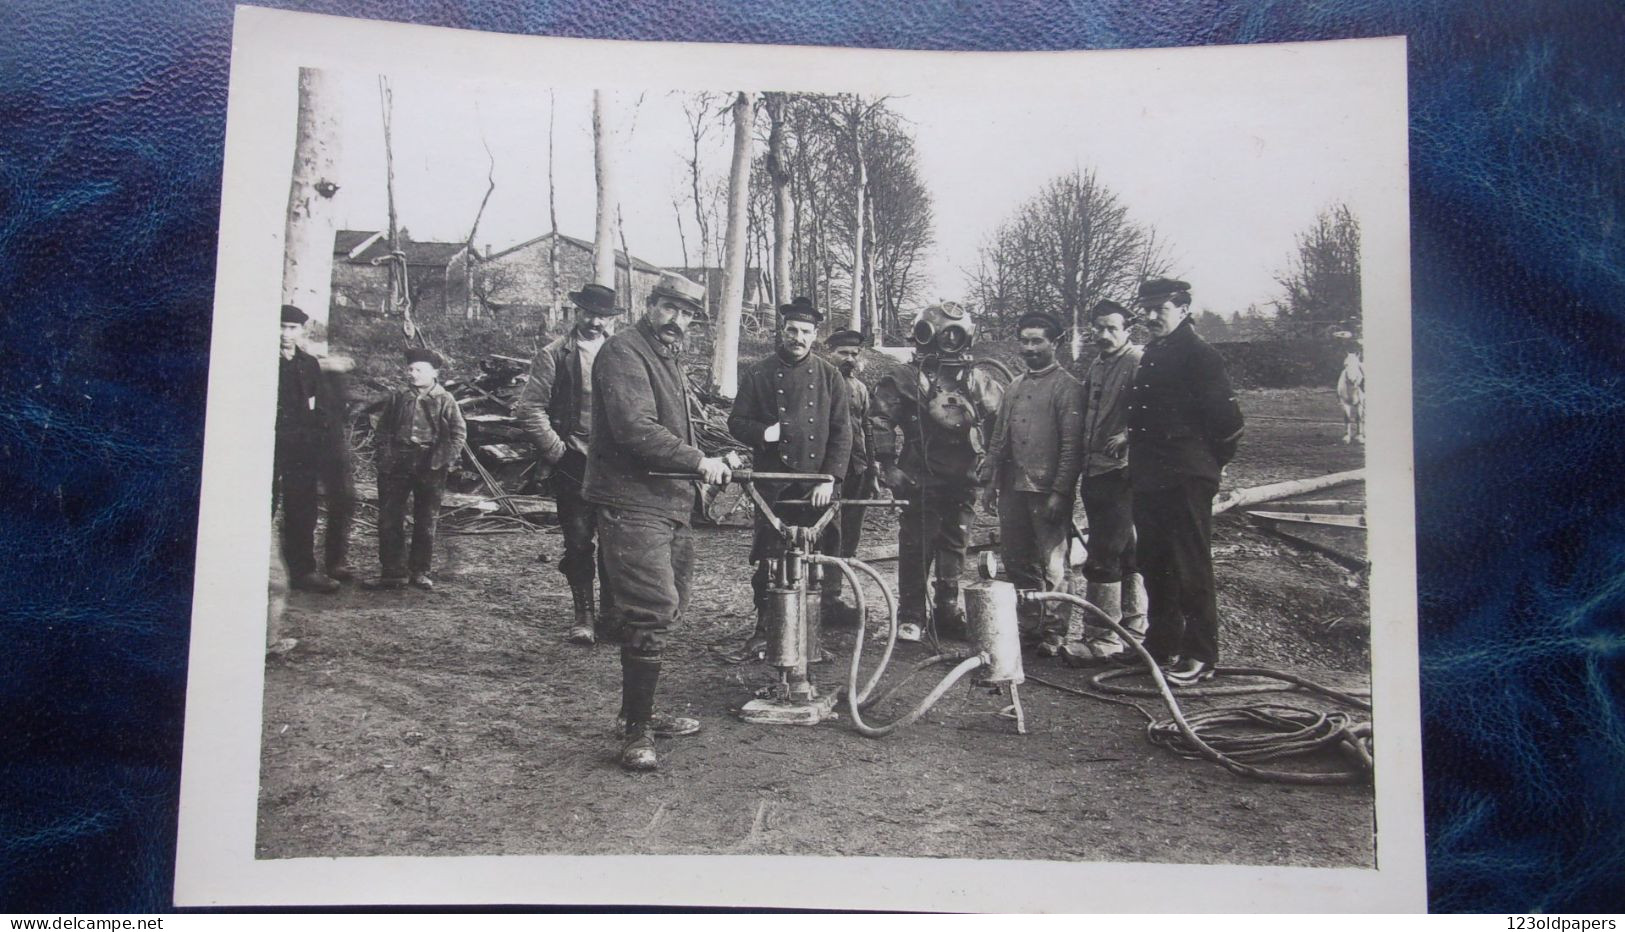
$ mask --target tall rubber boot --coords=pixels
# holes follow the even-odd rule
[[[959,602],[959,586],[957,581],[937,580],[934,587],[935,597],[935,618],[938,638],[964,641],[968,636],[968,630],[964,611]]]
[[[1143,577],[1135,572],[1124,579],[1121,591],[1121,623],[1135,638],[1137,642],[1143,643],[1148,626],[1147,611],[1147,597]]]
[[[1117,633],[1087,613],[1079,613],[1084,616],[1081,640],[1069,643],[1062,650],[1060,658],[1069,665],[1082,665],[1115,658],[1123,654],[1126,647]],[[1098,608],[1114,621],[1121,619],[1121,583],[1102,583],[1090,581],[1086,583],[1085,599]]]
[[[652,771],[658,768],[658,759],[653,741],[651,722],[661,664],[660,659],[635,651],[629,646],[623,646],[621,654],[623,689],[621,717],[625,719],[624,742],[618,760],[623,769],[635,771]]]

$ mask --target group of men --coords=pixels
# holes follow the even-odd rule
[[[1217,617],[1210,553],[1211,501],[1243,428],[1220,356],[1191,329],[1189,284],[1158,278],[1138,290],[1151,342],[1142,350],[1128,340],[1135,314],[1109,301],[1094,307],[1090,323],[1097,354],[1079,381],[1056,361],[1065,327],[1048,313],[1025,313],[1017,327],[1025,371],[1003,387],[969,354],[976,326],[964,309],[951,303],[928,307],[915,322],[913,364],[869,389],[862,380],[861,333],[837,330],[823,341],[830,360],[815,351],[823,313],[804,297],[780,307],[776,349],[745,367],[727,426],[751,451],[755,471],[820,474],[829,480],[758,485],[782,521],[806,526],[831,501],[873,498],[883,485],[907,504],[899,517],[899,637],[966,635],[959,586],[979,500],[998,515],[1006,575],[1020,588],[1063,590],[1079,495],[1088,519],[1087,598],[1143,643],[1173,685],[1188,686],[1211,677],[1217,657]],[[729,483],[733,462],[700,449],[680,347],[705,298],[701,285],[667,272],[654,285],[636,322],[616,330],[616,294],[595,284],[572,293],[573,327],[538,352],[514,413],[552,477],[565,544],[560,566],[575,600],[568,641],[618,643],[622,676],[619,763],[634,772],[658,767],[655,737],[693,734],[699,722],[655,712],[665,642],[687,608],[694,553],[692,526],[701,484]],[[387,529],[404,514],[405,495],[415,495],[414,528],[432,539],[439,489],[464,440],[461,417],[442,405],[443,388],[412,376],[412,387],[392,396],[380,425],[381,585],[432,585],[416,533],[408,562],[400,535]],[[310,553],[315,509],[303,497],[322,478],[319,469],[284,467],[283,420],[327,410],[298,350],[289,351],[285,307],[283,384],[278,421],[278,478],[285,493],[284,545],[295,587],[324,588],[348,568],[330,516],[326,575],[316,572]],[[1023,637],[1040,655],[1080,664],[1123,657],[1127,649],[1111,628],[1072,625],[1061,608],[1023,608]],[[759,621],[741,653],[758,656],[766,641],[761,612],[771,561],[785,547],[765,515],[758,515],[750,555]],[[862,507],[846,507],[817,544],[825,554],[855,555],[863,527]],[[826,624],[857,622],[833,574],[817,595]]]

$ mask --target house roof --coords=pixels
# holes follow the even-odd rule
[[[555,234],[550,232],[510,247],[486,257],[487,262],[530,247],[545,242]],[[665,269],[633,255],[631,259],[633,267],[639,271],[655,274],[665,271]],[[591,242],[560,233],[558,237],[563,242],[591,253],[594,247]],[[627,255],[624,251],[616,249],[617,265],[627,265]]]
[[[381,232],[341,230],[335,234],[334,256],[345,256],[347,261],[362,264],[370,264],[373,260],[387,256],[389,250],[384,236]],[[421,242],[406,240],[401,244],[408,265],[444,267],[466,247],[462,242],[453,243],[425,241]]]

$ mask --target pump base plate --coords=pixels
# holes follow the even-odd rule
[[[778,725],[815,725],[833,717],[837,696],[835,692],[831,691],[815,699],[803,701],[792,701],[781,699],[755,699],[745,704],[739,711],[739,717],[748,723]]]

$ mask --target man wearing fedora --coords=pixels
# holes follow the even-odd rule
[[[756,471],[826,474],[835,480],[816,484],[758,483],[756,488],[770,504],[780,499],[807,499],[811,505],[774,507],[779,519],[792,525],[810,526],[834,497],[836,486],[845,478],[851,454],[852,436],[846,380],[832,364],[812,352],[823,315],[807,297],[796,297],[792,303],[779,306],[778,349],[749,366],[743,374],[728,422],[730,434],[751,447]],[[758,621],[741,654],[748,656],[766,649],[767,635],[763,615],[771,568],[770,560],[785,544],[764,514],[757,513],[750,559],[756,568],[751,580]]]
[[[1141,285],[1138,297],[1153,339],[1144,350],[1127,398],[1128,460],[1137,560],[1147,586],[1149,627],[1143,646],[1164,668],[1171,686],[1191,686],[1212,677],[1218,657],[1218,620],[1211,554],[1212,505],[1224,466],[1234,457],[1243,429],[1243,417],[1219,353],[1197,335],[1190,319],[1191,285],[1180,280],[1154,279]]]
[[[533,360],[529,378],[517,401],[513,414],[536,449],[542,468],[550,470],[564,541],[564,553],[558,566],[571,587],[575,618],[566,638],[572,643],[588,645],[610,634],[604,626],[613,616],[613,599],[605,581],[602,553],[595,555],[596,509],[581,494],[592,433],[592,377],[594,362],[621,309],[617,307],[614,289],[589,283],[569,296],[576,308],[572,330],[542,347]],[[595,575],[603,588],[602,615],[595,608]]]
[[[695,719],[655,715],[654,708],[666,634],[679,622],[688,603],[694,543],[690,524],[698,492],[695,480],[654,477],[655,472],[698,473],[708,484],[728,483],[731,473],[724,460],[707,456],[698,448],[690,417],[688,388],[680,351],[688,326],[703,307],[704,289],[680,275],[665,272],[652,290],[640,321],[608,338],[593,363],[591,409],[593,436],[588,450],[584,497],[597,506],[600,545],[621,636],[622,699],[619,723],[623,740],[618,763],[631,771],[653,771],[659,764],[653,737],[692,734],[701,726]]]
[[[1082,403],[1080,383],[1056,362],[1056,350],[1065,328],[1054,316],[1040,312],[1027,312],[1017,322],[1018,341],[1026,370],[1009,383],[999,408],[991,444],[981,467],[985,505],[999,515],[1001,553],[1009,579],[1019,589],[1064,591],[1075,492],[1082,461]],[[1040,656],[1055,657],[1067,640],[1069,611],[1063,604],[1021,606],[1022,640],[1035,645]]]
[[[355,575],[346,558],[355,497],[349,467],[349,452],[343,433],[345,414],[345,375],[351,362],[338,357],[318,359],[301,346],[310,317],[296,305],[282,305],[277,409],[274,452],[273,509],[279,500],[282,508],[281,545],[291,588],[330,593]],[[323,556],[326,573],[317,567],[314,544],[321,495],[325,502],[327,514]]]
[[[456,399],[437,381],[444,362],[437,352],[424,348],[410,348],[405,351],[406,386],[389,395],[375,430],[379,502],[379,538],[380,576],[363,584],[368,589],[398,589],[410,584],[425,591],[435,588],[430,573],[441,499],[450,470],[456,465],[466,440],[466,425]],[[404,524],[410,498],[414,527],[408,552]]]

